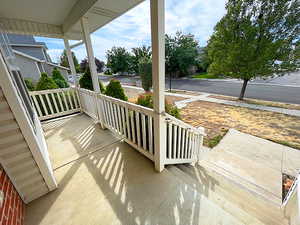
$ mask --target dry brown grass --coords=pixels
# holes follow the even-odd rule
[[[204,143],[208,145],[209,141],[219,135],[223,135],[229,128],[233,128],[243,132],[270,140],[300,149],[300,118],[278,113],[251,109],[220,104],[202,101],[197,101],[188,104],[186,107],[181,110],[182,120],[196,127],[201,126],[205,127],[208,135]]]

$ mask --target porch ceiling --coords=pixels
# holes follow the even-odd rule
[[[80,20],[82,16],[87,16],[90,27],[90,31],[93,32],[123,14],[130,9],[142,2],[144,0],[26,0],[25,2],[21,2],[18,0],[2,0],[0,10],[0,23],[6,32],[59,38],[66,37],[72,40],[78,40],[82,39]]]

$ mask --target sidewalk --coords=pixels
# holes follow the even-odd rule
[[[168,95],[173,96],[189,98],[189,99],[184,100],[175,102],[175,103],[178,108],[182,108],[186,106],[186,104],[191,102],[198,101],[204,101],[222,104],[248,108],[273,112],[285,114],[287,115],[300,117],[300,110],[295,110],[282,108],[276,107],[265,106],[261,105],[244,103],[242,102],[238,102],[234,101],[217,99],[209,97],[212,94],[207,93],[197,96],[193,96],[181,94],[171,93],[167,93]]]
[[[175,105],[179,108],[182,108],[186,106],[186,104],[191,102],[198,101],[203,101],[216,103],[241,107],[245,107],[246,108],[262,110],[272,112],[280,113],[292,116],[296,116],[300,117],[300,110],[290,109],[281,108],[277,107],[265,106],[263,105],[251,104],[240,102],[225,100],[208,97],[212,94],[210,94],[206,93],[202,95],[196,96],[185,95],[172,93],[167,93],[168,95],[181,97],[185,97],[185,98],[189,97],[189,99],[184,100],[176,102],[175,101]]]
[[[194,96],[192,95],[175,93],[165,92],[165,95],[180,97],[187,98],[184,100],[175,102],[175,104],[178,108],[182,108],[186,106],[189,103],[197,101],[203,101],[234,106],[241,107],[249,108],[252,109],[268,111],[273,112],[294,116],[300,117],[300,110],[287,109],[278,107],[264,106],[265,105],[252,104],[234,101],[218,99],[210,97],[211,93],[199,93],[199,96]],[[126,85],[123,85],[123,87],[129,88],[137,91],[142,93],[143,89],[139,87],[130,86]]]

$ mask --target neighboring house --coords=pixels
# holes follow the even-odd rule
[[[9,43],[12,48],[15,55],[16,63],[22,72],[22,76],[25,78],[31,78],[34,82],[38,81],[42,72],[46,72],[48,75],[52,75],[52,70],[56,67],[66,79],[68,74],[69,68],[64,67],[59,65],[52,62],[50,57],[47,52],[47,45],[43,42],[37,42],[32,35],[7,34],[7,39]]]

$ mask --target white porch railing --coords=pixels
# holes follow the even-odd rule
[[[153,134],[154,130],[153,125],[153,119],[154,111],[151,109],[117,99],[107,96],[98,93],[97,97],[99,112],[105,127],[118,134],[124,137],[125,141],[147,157],[153,161],[154,161],[154,145]]]
[[[154,162],[154,155],[155,151],[154,146],[154,130],[153,123],[154,111],[151,109],[117,99],[108,96],[83,89],[78,90],[82,107],[84,112],[94,118],[98,110],[98,118],[99,122],[112,131],[124,137],[125,141]],[[202,128],[195,128],[167,114],[166,115],[167,131],[166,150],[166,154],[164,158],[164,164],[190,163],[198,160],[201,147],[203,143],[204,129]]]
[[[80,111],[80,102],[77,93],[74,88],[67,88],[63,89],[53,89],[49,90],[37,91],[29,92],[32,99],[40,120],[44,120],[75,113]]]
[[[98,113],[96,105],[96,97],[97,93],[86,89],[76,89],[78,90],[77,93],[78,94],[81,105],[81,110],[88,115],[94,119],[96,120],[100,119],[98,117]]]
[[[205,134],[203,128],[196,128],[187,124],[180,120],[179,120],[172,116],[166,114],[167,130],[167,138],[166,157],[165,164],[189,163],[195,162],[199,159],[200,149],[203,144],[203,138]]]
[[[154,138],[154,110],[128,102],[117,99],[85,89],[76,88],[69,88],[67,89],[62,89],[32,92],[30,94],[34,102],[35,107],[41,120],[47,119],[82,111],[94,119],[100,122],[102,126],[123,137],[126,142],[154,162],[155,149]],[[199,159],[203,142],[204,131],[203,128],[195,128],[167,114],[165,115],[166,131],[167,137],[165,141],[166,151],[164,157],[161,157],[164,164],[190,163],[195,162]]]

